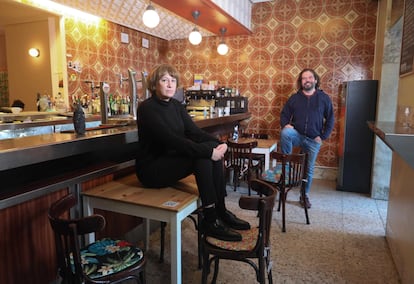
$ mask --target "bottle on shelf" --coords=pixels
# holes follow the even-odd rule
[[[239,127],[240,126],[236,125],[234,127],[233,135],[232,137],[234,141],[237,141],[239,137],[239,133],[238,129],[239,131]]]

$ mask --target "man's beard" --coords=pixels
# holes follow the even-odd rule
[[[314,89],[316,84],[314,83],[306,82],[304,85],[303,83],[302,89],[306,91],[310,91],[310,90]],[[310,83],[311,84],[308,84],[306,83]]]

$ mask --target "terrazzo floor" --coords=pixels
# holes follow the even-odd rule
[[[271,237],[271,251],[273,263],[273,283],[385,283],[389,284],[400,283],[385,237],[385,229],[387,201],[375,200],[361,194],[336,191],[334,181],[314,180],[311,196],[312,207],[309,211],[311,224],[306,226],[304,211],[299,205],[299,193],[295,191],[289,193],[287,201],[286,233],[281,233],[281,213],[274,209]],[[187,217],[182,224],[182,277],[183,283],[201,283],[201,271],[197,267],[197,236],[192,222]],[[148,259],[146,271],[147,275],[147,283],[170,283],[169,237],[167,232],[166,239],[166,253],[164,263],[159,263],[159,228],[151,234],[150,250],[146,252]],[[217,283],[256,283],[254,270],[246,264],[239,262],[222,260],[220,266]],[[226,201],[227,207],[240,216],[253,224],[257,218],[253,212],[238,209],[238,200],[241,194],[246,194],[246,188],[240,188],[235,192],[229,187]]]

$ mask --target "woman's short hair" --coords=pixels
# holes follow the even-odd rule
[[[177,70],[172,65],[166,64],[162,64],[157,66],[150,72],[150,73],[148,77],[148,85],[147,87],[151,94],[152,95],[156,95],[156,86],[163,75],[168,74],[172,77],[176,79],[177,83],[177,89],[179,85],[179,74]]]
[[[297,84],[297,89],[300,90],[302,89],[302,76],[304,72],[311,72],[313,75],[316,81],[315,89],[319,89],[320,83],[320,78],[318,74],[312,69],[310,68],[305,68],[299,73],[296,84]]]

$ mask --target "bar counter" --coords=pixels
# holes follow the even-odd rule
[[[390,191],[389,192],[386,225],[386,238],[397,269],[401,278],[401,283],[414,283],[414,224],[412,217],[414,214],[414,192],[413,188],[414,164],[414,127],[405,127],[400,124],[392,122],[367,122],[370,129],[393,151],[391,171]]]
[[[101,165],[105,168],[109,165],[120,164],[134,160],[134,155],[138,140],[138,133],[135,125],[111,127],[104,128],[95,127],[85,133],[85,135],[79,136],[74,133],[53,133],[10,139],[0,140],[0,178],[2,182],[2,187],[0,191],[0,209],[19,203],[19,201],[4,203],[4,199],[14,197],[21,191],[27,192],[32,187],[38,187],[40,180],[48,180],[49,185],[53,177],[68,175],[72,178],[74,173],[82,169],[97,168]],[[230,133],[235,125],[241,121],[250,117],[250,113],[243,113],[228,116],[207,118],[193,118],[198,126],[215,135],[221,135]]]
[[[402,159],[409,165],[414,169],[414,153],[413,149],[414,141],[414,128],[410,127],[405,127],[397,123],[393,122],[373,122],[371,120],[368,124],[369,128],[392,150],[399,154]]]
[[[101,127],[91,128],[91,130],[86,131],[85,135],[79,136],[69,131],[64,133],[55,133],[9,139],[0,140],[0,171],[6,170],[52,160],[104,149],[113,149],[124,144],[136,143],[138,140],[138,135],[136,125],[129,126]],[[242,113],[229,116],[207,118],[199,117],[194,118],[196,124],[200,127],[213,134],[230,133],[234,124],[250,117],[250,113]]]

